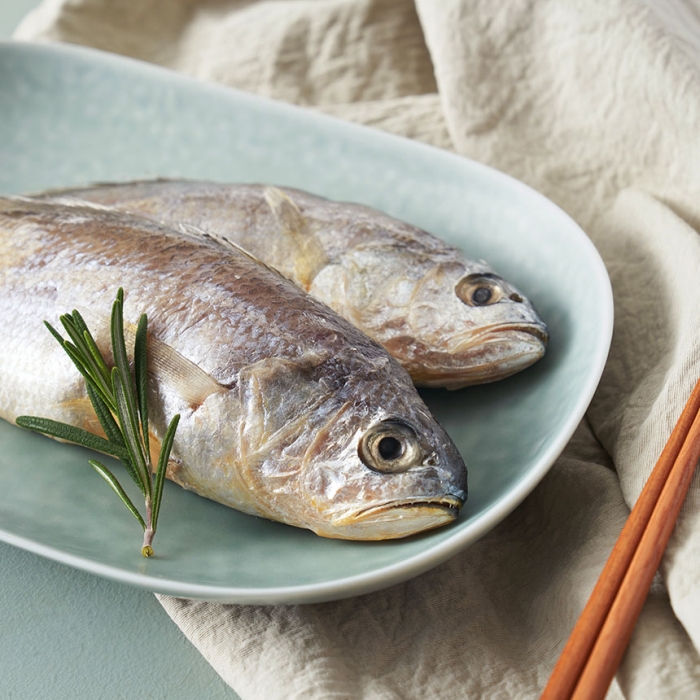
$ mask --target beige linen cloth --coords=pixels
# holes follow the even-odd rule
[[[325,604],[267,607],[214,604],[159,597],[167,612],[225,680],[243,699],[537,698],[632,506],[639,494],[700,371],[700,4],[685,0],[512,0],[506,3],[472,0],[47,0],[18,27],[17,38],[69,41],[152,61],[195,76],[307,106],[449,149],[510,173],[550,197],[578,221],[600,250],[613,281],[616,321],[610,357],[594,401],[571,443],[532,495],[490,534],[445,564],[413,580],[370,595]],[[609,693],[609,698],[700,698],[700,480],[696,478],[626,655]]]

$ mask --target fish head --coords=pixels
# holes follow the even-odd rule
[[[404,356],[403,362],[418,385],[446,387],[450,389],[502,379],[531,365],[543,356],[548,342],[548,331],[531,302],[514,286],[496,273],[487,265],[464,260],[449,260],[431,265],[414,283],[405,316],[408,331],[404,337],[398,335],[384,344],[388,350]]]
[[[416,410],[371,410],[366,402],[350,401],[335,413],[318,433],[307,451],[299,491],[317,514],[312,529],[321,535],[335,538],[371,540],[400,538],[448,524],[456,519],[467,498],[467,471],[462,458],[453,442],[424,406],[418,405]]]
[[[211,483],[203,484],[201,473],[190,477],[182,468],[175,479],[188,489],[196,485],[196,491],[240,510],[308,529],[326,537],[369,540],[402,537],[453,522],[467,498],[467,471],[457,447],[429,411],[404,369],[377,345],[348,325],[346,330],[352,341],[329,353],[319,349],[294,359],[266,358],[242,370],[236,389],[209,396],[188,420],[181,421],[176,444],[182,463],[189,460],[183,450],[186,444],[193,452],[189,462],[205,454],[206,474],[213,474]],[[190,423],[201,439],[189,442],[186,432]],[[215,445],[222,451],[211,454],[210,435],[219,435]]]

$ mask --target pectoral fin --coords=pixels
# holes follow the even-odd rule
[[[280,227],[282,236],[281,246],[286,254],[276,256],[287,261],[280,271],[308,291],[316,275],[329,262],[325,251],[319,239],[310,229],[308,222],[296,204],[285,192],[275,187],[265,187],[264,196]]]
[[[187,402],[192,409],[198,408],[210,394],[227,392],[227,388],[221,385],[206,372],[171,347],[151,335],[148,342],[149,359],[149,367],[159,381],[173,389]]]
[[[227,388],[221,385],[205,371],[170,346],[149,333],[148,338],[148,350],[149,370],[156,378],[157,382],[172,389],[194,410],[200,406],[210,394],[227,392]],[[94,330],[94,335],[99,346],[103,352],[110,336],[110,321],[105,315],[96,314],[89,309],[79,309],[90,329]],[[136,325],[124,321],[124,337],[127,350],[130,356],[133,350],[136,331]]]

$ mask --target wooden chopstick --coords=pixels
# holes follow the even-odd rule
[[[621,533],[582,613],[541,696],[541,700],[593,700],[604,697],[621,660],[676,521],[700,455],[700,381],[693,391]]]

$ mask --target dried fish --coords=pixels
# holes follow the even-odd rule
[[[237,249],[226,249],[139,217],[93,205],[0,197],[0,322],[5,330],[0,337],[0,416],[10,421],[23,414],[42,416],[100,433],[82,378],[41,322],[45,319],[56,326],[60,314],[75,308],[82,313],[104,355],[109,355],[108,312],[117,287],[124,287],[126,330],[144,310],[149,316],[149,370],[153,376],[152,442],[158,444],[172,415],[181,415],[167,476],[184,487],[243,511],[308,529],[332,538],[373,539],[401,537],[454,521],[466,497],[466,470],[456,447],[425,406],[404,369],[376,343],[286,279]]]
[[[189,181],[157,180],[66,190],[62,194],[122,209],[217,239],[222,245],[237,244],[280,272],[379,342],[408,370],[417,385],[455,388],[498,380],[526,368],[543,356],[549,336],[545,325],[526,296],[499,275],[487,263],[468,259],[462,252],[422,230],[362,205],[333,202],[298,190],[258,185],[242,185]]]

